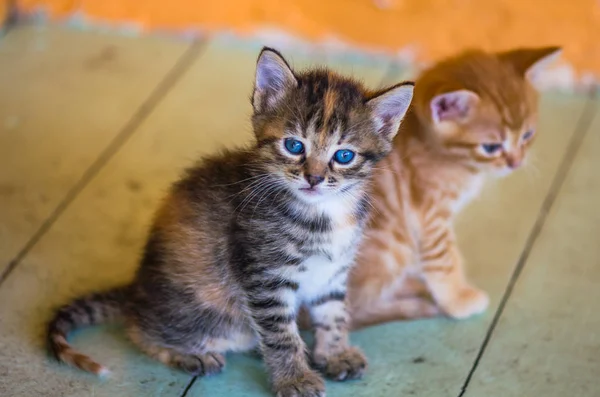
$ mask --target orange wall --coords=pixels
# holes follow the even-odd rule
[[[6,19],[8,15],[8,0],[0,0],[0,28],[6,20]]]
[[[276,27],[306,39],[317,40],[333,36],[358,47],[382,49],[395,52],[408,46],[416,48],[419,60],[431,60],[466,47],[481,47],[489,49],[501,49],[521,45],[565,45],[564,57],[580,72],[592,71],[600,77],[600,0],[383,0],[116,0],[17,0],[23,10],[45,8],[54,16],[65,16],[76,10],[93,19],[117,22],[135,22],[146,28],[219,30],[228,29],[240,33],[249,33],[261,27]]]

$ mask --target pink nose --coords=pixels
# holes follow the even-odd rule
[[[511,169],[515,169],[519,167],[522,163],[522,158],[521,158],[514,156],[509,155],[506,159],[507,163],[507,164]]]

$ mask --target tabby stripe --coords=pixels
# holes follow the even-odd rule
[[[344,291],[333,291],[326,295],[320,297],[312,301],[311,301],[310,305],[315,306],[317,306],[322,305],[331,301],[344,301],[346,296],[346,292]]]
[[[409,231],[407,230],[401,230],[397,228],[396,227],[393,231],[393,235],[395,239],[400,241],[407,240],[408,240],[408,238],[405,232]]]
[[[269,138],[264,138],[258,141],[257,143],[257,147],[260,148],[275,143],[279,141],[279,138],[271,137]]]
[[[437,265],[439,266],[433,265],[429,265],[431,266],[424,266],[422,270],[424,272],[431,273],[435,272],[444,273],[450,273],[453,269],[453,267],[448,265]]]
[[[250,302],[250,307],[253,309],[270,309],[286,307],[286,303],[285,303],[278,299],[271,297],[267,298],[257,299],[252,299]]]
[[[300,237],[295,233],[284,232],[281,236],[282,239],[285,240],[289,241],[296,245],[304,245],[306,242],[306,240]]]
[[[333,280],[339,276],[345,273],[347,273],[350,267],[349,265],[344,265],[335,273],[331,279],[332,280]]]
[[[263,344],[264,347],[270,350],[280,351],[284,351],[294,353],[294,354],[298,352],[299,348],[299,346],[295,344],[290,343],[286,343],[270,342],[264,341]]]
[[[447,236],[447,231],[443,231],[439,236],[437,236],[434,242],[430,244],[425,245],[424,248],[425,251],[429,250],[433,250],[437,247],[443,246],[442,247],[443,249],[447,248],[444,246],[447,244],[441,244],[446,240]]]
[[[357,208],[356,213],[355,215],[358,220],[362,220],[366,218],[369,214],[370,210],[369,202],[367,197],[363,197],[360,201]]]
[[[295,321],[295,316],[287,315],[273,315],[257,319],[258,325],[265,331],[273,333],[278,333],[283,331],[280,326],[283,325],[288,325]]]
[[[88,303],[84,301],[80,301],[75,303],[76,307],[81,310],[85,312],[87,318],[90,323],[94,323],[96,318],[96,313],[95,308],[88,304]]]
[[[303,260],[302,258],[298,257],[290,257],[284,260],[285,264],[291,266],[297,266],[301,264]]]
[[[378,162],[382,157],[381,155],[374,152],[368,151],[364,151],[366,152],[360,152],[361,156],[365,158],[365,160],[370,161],[374,163]]]
[[[330,253],[324,250],[320,249],[300,249],[300,251],[305,257],[318,256],[323,256],[329,260],[329,261],[333,261],[333,258]]]
[[[441,244],[436,247],[434,247],[428,250],[424,250],[424,251],[421,256],[421,260],[429,262],[433,261],[438,260],[448,253],[448,251],[446,245]]]
[[[401,248],[396,246],[391,248],[391,252],[393,257],[396,261],[398,263],[406,263],[405,251],[404,253],[401,249]]]
[[[373,233],[369,236],[369,243],[370,243],[376,246],[379,250],[383,251],[388,249],[389,245],[388,246],[389,240],[390,239],[387,239],[382,236],[379,235],[382,234],[378,232],[377,234]],[[397,237],[395,232],[393,236]]]
[[[299,290],[299,286],[296,282],[289,280],[271,280],[267,281],[259,280],[255,280],[245,286],[250,290],[258,289],[260,290],[273,292],[278,291],[282,289],[289,289],[295,291]]]
[[[287,205],[282,205],[284,206],[278,207],[279,213],[288,219],[294,224],[303,228],[313,233],[323,233],[331,231],[331,225],[328,218],[324,216],[319,216],[312,219],[308,219],[296,213]]]
[[[74,319],[72,314],[69,309],[71,308],[66,308],[59,311],[56,316],[56,322],[60,321],[70,326],[75,325],[76,323],[75,319]]]
[[[438,250],[440,251],[424,253],[421,258],[423,261],[430,262],[438,260],[443,257],[446,253],[446,250]]]

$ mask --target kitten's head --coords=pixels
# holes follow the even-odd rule
[[[281,183],[304,201],[315,202],[346,194],[352,194],[355,189],[360,189],[370,176],[375,163],[391,151],[393,139],[412,98],[413,83],[404,83],[376,92],[367,91],[360,83],[325,69],[313,69],[300,73],[293,71],[285,60],[277,51],[265,47],[258,58],[252,103],[254,111],[252,122],[258,145],[258,153],[261,165]]]
[[[493,54],[476,51],[470,51],[444,61],[425,71],[417,83],[414,103],[417,115],[430,129],[441,148],[458,159],[482,171],[489,171],[497,175],[505,175],[522,165],[528,150],[536,137],[537,95],[529,80],[545,60],[549,59],[559,51],[558,46],[534,49],[520,49]]]

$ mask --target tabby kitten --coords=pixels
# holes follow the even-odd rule
[[[485,311],[489,301],[486,293],[474,287],[466,280],[463,263],[453,230],[453,219],[463,206],[478,195],[485,178],[494,175],[507,175],[521,165],[535,137],[537,96],[528,79],[535,66],[559,50],[555,47],[534,49],[521,49],[495,54],[472,51],[444,60],[423,73],[417,81],[414,100],[394,142],[394,150],[382,163],[374,177],[374,213],[361,249],[361,253],[349,282],[349,299],[354,327],[405,318],[427,317],[442,313],[454,318],[465,318]]]
[[[78,326],[101,323],[119,317],[124,318],[128,335],[141,350],[162,362],[195,375],[206,375],[220,372],[225,364],[224,353],[232,351],[245,351],[260,346],[276,395],[281,396],[324,396],[324,384],[320,376],[310,368],[296,322],[297,311],[301,304],[308,307],[315,330],[314,365],[326,375],[338,381],[360,377],[368,364],[363,354],[348,342],[348,316],[345,306],[347,275],[352,264],[367,216],[367,187],[374,165],[391,151],[393,139],[412,98],[413,83],[405,83],[377,92],[367,91],[361,84],[322,68],[296,74],[277,51],[265,47],[258,58],[252,102],[254,112],[252,118],[256,141],[252,146],[207,157],[175,183],[155,219],[137,275],[130,285],[83,297],[60,309],[48,328],[49,347],[58,360],[96,374],[106,372],[104,367],[70,347],[66,340],[68,333]]]

